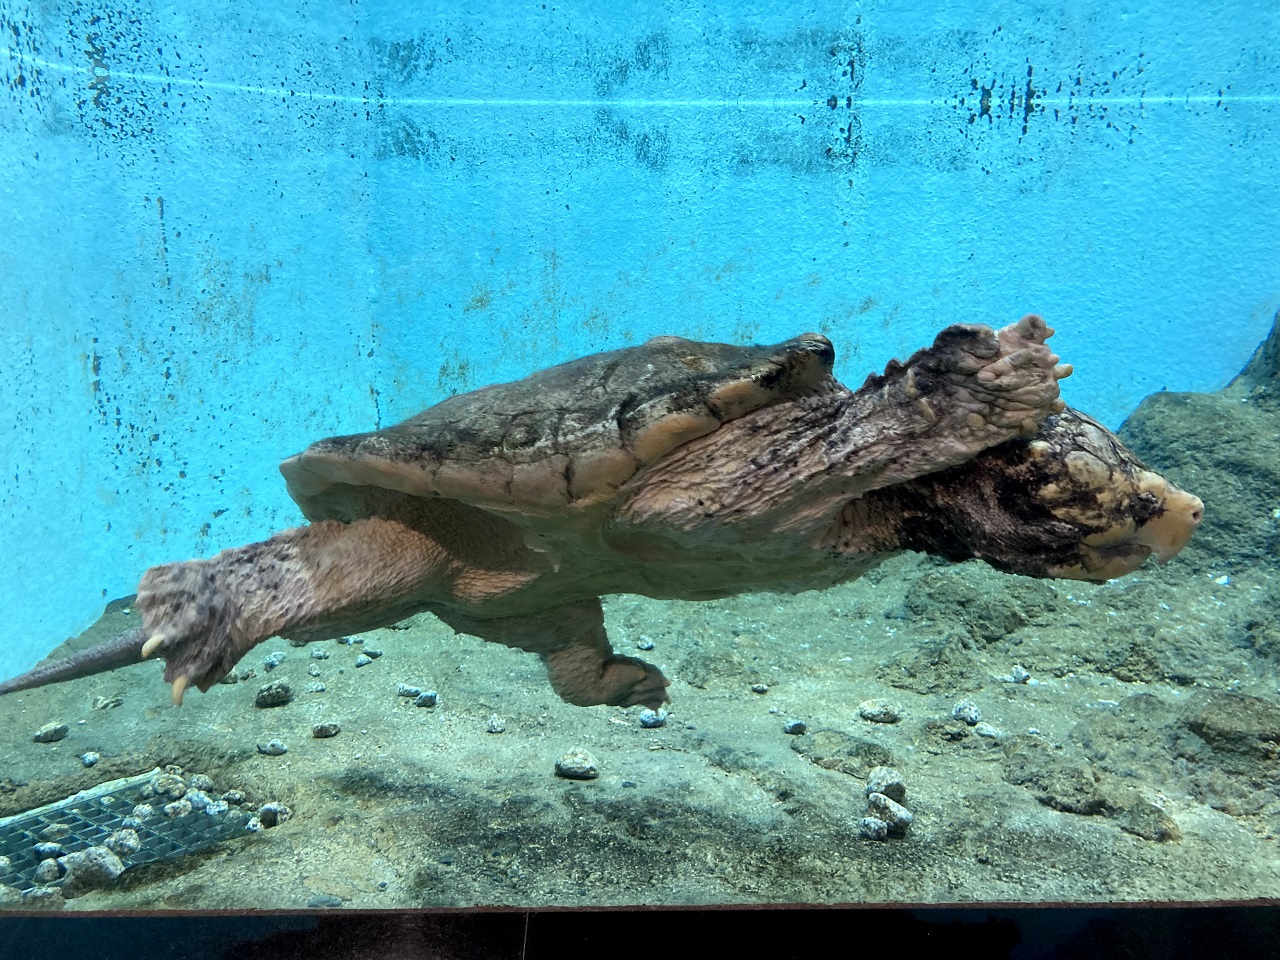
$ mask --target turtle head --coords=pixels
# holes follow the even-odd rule
[[[1162,564],[1180,552],[1203,520],[1203,502],[1151,470],[1110,431],[1083,414],[1069,409],[1046,419],[1033,437],[1009,442],[990,449],[966,464],[884,491],[897,498],[901,517],[898,533],[900,545],[957,560],[978,557],[1001,569],[1030,576],[1105,581],[1134,571],[1154,555]]]

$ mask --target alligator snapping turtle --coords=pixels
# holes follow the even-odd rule
[[[999,568],[1032,576],[1103,580],[1132,571],[1153,552],[1165,561],[1181,549],[1201,519],[1202,503],[1144,467],[1109,431],[1059,400],[1058,381],[1072,372],[1044,344],[1052,332],[1039,317],[1030,316],[997,332],[980,325],[951,325],[926,348],[851,391],[831,377],[834,347],[821,335],[806,334],[777,345],[744,347],[660,337],[639,346],[585,357],[508,383],[453,397],[389,429],[319,441],[281,465],[288,489],[310,524],[204,559],[161,565],[145,571],[135,600],[144,627],[0,685],[7,692],[107,670],[148,656],[163,656],[175,704],[191,684],[207,691],[255,644],[275,635],[312,642],[376,628],[428,610],[456,630],[542,655],[557,694],[572,704],[662,705],[669,681],[650,663],[613,653],[604,628],[600,594],[622,592],[699,601],[752,591],[798,592],[851,580],[900,550],[923,550],[955,560],[979,556]]]

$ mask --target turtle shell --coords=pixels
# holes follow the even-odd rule
[[[350,519],[376,512],[375,499],[343,495],[352,488],[379,488],[416,496],[453,499],[508,515],[553,516],[610,500],[623,483],[679,446],[755,409],[829,388],[834,351],[830,341],[818,334],[805,334],[774,346],[739,346],[662,336],[635,347],[592,355],[540,371],[524,379],[453,396],[407,420],[381,430],[320,440],[280,465],[290,493],[309,520]]]

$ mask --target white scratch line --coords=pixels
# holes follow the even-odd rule
[[[671,109],[776,108],[799,109],[826,106],[826,99],[736,98],[664,99],[655,98],[587,99],[525,98],[405,97],[356,96],[151,74],[115,71],[99,75],[94,68],[53,62],[0,47],[0,51],[13,60],[58,72],[84,75],[87,81],[97,78],[128,80],[146,84],[177,86],[194,89],[369,106],[559,108],[667,108]],[[1035,98],[1034,107],[1066,108],[1076,106],[1103,107],[1118,106],[1275,104],[1280,102],[1280,94],[1244,95],[1178,95],[1052,98]],[[955,102],[957,96],[934,98],[856,98],[859,107],[884,108],[931,107]],[[1002,114],[1008,99],[996,97],[991,102],[1002,106],[992,113]]]

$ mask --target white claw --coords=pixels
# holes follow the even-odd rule
[[[1057,380],[1065,379],[1073,374],[1073,366],[1070,364],[1057,364],[1054,369],[1054,374]]]
[[[189,683],[189,678],[183,674],[174,680],[171,693],[172,701],[175,706],[181,706],[185,690]]]
[[[147,659],[164,641],[165,637],[163,633],[156,633],[145,642],[141,650],[141,659]]]

